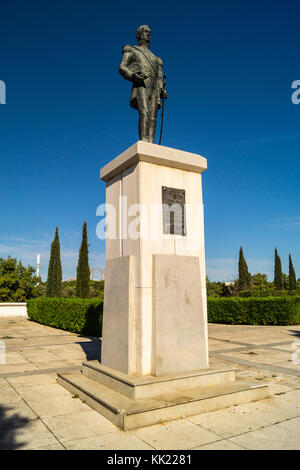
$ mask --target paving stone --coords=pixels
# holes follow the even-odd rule
[[[30,386],[21,387],[23,386],[18,386],[17,390],[24,400],[28,401],[34,399],[32,398],[37,397],[40,399],[46,400],[53,397],[58,396],[62,396],[69,397],[70,393],[58,384],[56,383],[52,383],[48,384],[42,384],[29,387]]]
[[[39,370],[37,366],[33,364],[29,363],[24,364],[4,365],[0,365],[0,376],[5,376],[13,373],[17,373],[21,372],[25,374],[31,371],[38,370]]]
[[[260,414],[263,420],[269,424],[273,424],[281,422],[300,416],[300,406],[297,399],[291,399],[294,397],[287,398],[287,395],[294,392],[289,392],[285,394],[278,396],[273,396],[272,398],[251,403],[244,405],[239,405],[239,411],[247,413],[256,413]]]
[[[1,426],[1,422],[5,421],[9,418],[16,420],[32,420],[37,418],[36,414],[33,411],[22,399],[19,399],[15,402],[6,403],[3,407],[0,403],[0,428]]]
[[[32,362],[36,364],[48,362],[54,362],[61,359],[56,356],[58,355],[39,349],[25,349],[22,351],[22,355],[27,359]]]
[[[44,422],[47,426],[58,438],[61,442],[79,439],[95,435],[99,435],[118,431],[117,427],[94,410],[90,411],[84,411],[52,417],[44,418]]]
[[[273,371],[250,369],[245,370],[236,372],[236,376],[238,380],[245,381],[261,380],[264,382],[268,383],[270,395],[274,395],[280,393],[284,393],[293,390],[298,383],[300,388],[300,380],[292,378],[289,376],[281,374],[276,375]]]
[[[40,420],[33,420],[26,422],[21,422],[18,420],[15,421],[9,420],[6,425],[2,423],[1,428],[1,432],[2,436],[0,440],[0,449],[6,450],[11,449],[36,449],[36,448],[48,445],[59,444],[58,440],[53,435]]]
[[[271,351],[267,349],[263,350],[264,349],[247,349],[239,352],[226,352],[222,354],[227,356],[226,357],[234,359],[236,358],[246,360],[254,363],[271,364],[278,364],[288,360],[292,356],[288,353],[279,351]],[[291,367],[291,364],[288,366]]]
[[[90,411],[90,407],[84,403],[83,404],[79,398],[72,398],[71,393],[68,396],[60,394],[62,395],[48,396],[46,401],[45,396],[41,397],[39,396],[33,397],[29,400],[27,400],[28,405],[32,408],[36,415],[42,418],[47,417],[63,415],[70,413],[74,413],[82,411]]]
[[[287,368],[289,369],[293,369],[299,372],[300,370],[300,364],[296,364],[290,359],[288,359],[288,360],[276,363],[276,366],[281,367]]]
[[[138,429],[131,432],[135,435],[143,440],[156,449],[172,449],[174,450],[179,449],[183,450],[187,449],[191,449],[197,446],[220,440],[220,436],[201,428],[195,424],[185,420],[179,420],[177,421],[169,422],[165,424],[160,424]]]
[[[245,450],[244,448],[227,440],[223,440],[212,443],[204,445],[196,448],[192,450]]]
[[[66,450],[63,446],[62,444],[51,444],[46,446],[40,447],[39,447],[33,450],[39,450],[37,451],[44,450],[48,451],[55,450]]]
[[[241,409],[239,406],[202,414],[187,418],[192,422],[224,438],[228,438],[233,436],[263,427],[269,426],[269,422],[265,421],[262,414],[256,410],[250,411],[245,411],[245,407]]]
[[[0,391],[5,390],[10,390],[11,388],[11,387],[8,381],[4,378],[0,378]]]
[[[4,390],[1,391],[0,396],[0,406],[5,406],[5,405],[18,402],[21,398],[17,393],[16,391],[11,388],[10,389]]]
[[[240,366],[242,365],[230,363],[221,359],[217,357],[210,357],[209,362],[209,367],[219,369],[225,368],[226,369],[231,368],[236,370],[236,371],[245,369],[245,366]]]
[[[237,348],[240,346],[236,345],[231,344],[233,343],[220,341],[219,340],[210,339],[209,342],[209,351],[227,350],[230,349]]]
[[[300,417],[298,417],[296,418],[290,419],[278,424],[279,427],[283,427],[281,428],[288,430],[286,431],[291,431],[300,434]]]
[[[17,389],[20,388],[30,387],[38,385],[43,385],[56,383],[56,378],[55,374],[49,375],[51,374],[39,374],[37,375],[31,375],[16,377],[9,377],[7,378],[7,382],[12,385]],[[1,388],[1,378],[0,380],[0,390]]]
[[[289,432],[281,426],[277,425],[271,425],[271,426],[230,438],[229,440],[235,444],[239,445],[247,449],[252,450],[300,450],[300,438],[299,433]]]
[[[235,342],[239,341],[245,343],[253,344],[257,345],[282,341],[293,341],[297,339],[294,335],[293,331],[299,331],[300,335],[300,330],[299,326],[267,326],[245,325],[237,325],[211,324],[211,322],[208,326],[209,337]]]
[[[6,351],[6,365],[26,364],[29,364],[29,361],[21,354],[16,352],[12,352]]]
[[[45,370],[57,369],[58,370],[69,367],[80,366],[82,365],[82,361],[74,361],[58,360],[54,360],[56,361],[45,362],[41,362],[37,364],[37,369],[42,371]]]
[[[65,361],[65,359],[67,356],[69,364],[71,361],[73,364],[77,364],[80,365],[87,360],[86,354],[77,352],[73,352],[75,353],[71,353],[65,354],[66,353],[57,354],[57,356],[60,360]]]
[[[70,441],[64,443],[65,447],[69,450],[137,450],[153,450],[153,448],[142,440],[132,434],[128,432],[116,431],[118,432],[114,432],[102,435],[98,435],[82,439]]]

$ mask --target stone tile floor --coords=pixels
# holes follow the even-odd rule
[[[100,339],[81,336],[34,323],[23,317],[1,317],[0,322],[0,340],[6,344],[6,364],[0,364],[0,449],[44,449],[51,450],[80,449],[139,450],[143,449],[194,450],[300,449],[300,365],[292,361],[293,342],[300,339],[300,325],[288,327],[228,325],[209,324],[209,346],[211,365],[218,367],[234,366],[237,370],[237,377],[241,380],[268,381],[271,395],[269,399],[191,417],[127,432],[122,431],[56,383],[56,370],[79,370],[83,361],[91,359],[99,359]]]

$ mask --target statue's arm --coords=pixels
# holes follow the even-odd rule
[[[129,68],[129,66],[132,61],[132,50],[131,46],[124,46],[123,49],[123,54],[121,62],[119,68],[119,72],[123,78],[132,82],[134,78],[134,74]]]
[[[162,73],[163,62],[161,58],[158,58],[159,66],[158,76],[158,80],[160,96],[166,99],[167,99],[168,95],[167,91],[164,88],[163,71]]]
[[[158,80],[160,92],[162,92],[163,88],[163,75],[162,70],[163,62],[161,58],[158,58],[159,67],[158,74]]]

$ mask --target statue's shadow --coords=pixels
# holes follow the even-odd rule
[[[298,330],[289,330],[290,334],[293,336],[300,338],[300,329]]]
[[[86,356],[86,360],[89,361],[93,360],[97,360],[101,363],[101,349],[102,343],[100,338],[90,337],[90,341],[81,341],[74,343],[80,345]]]

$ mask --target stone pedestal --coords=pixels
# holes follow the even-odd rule
[[[236,381],[234,369],[209,368],[206,299],[206,287],[202,187],[201,174],[206,168],[206,159],[198,155],[139,141],[104,167],[101,171],[101,179],[106,182],[107,226],[105,283],[101,365],[97,360],[83,364],[82,373],[71,373],[58,374],[58,382],[114,423],[126,430],[261,399],[268,397],[268,387],[264,384],[250,384]],[[170,209],[173,201],[178,205]]]
[[[206,295],[203,210],[201,174],[207,167],[206,159],[201,156],[149,143],[139,141],[112,161],[101,170],[101,179],[106,182],[107,224],[105,284],[102,355],[102,364],[127,374],[154,375],[176,374],[185,371],[204,369],[208,367]],[[175,234],[168,233],[168,224],[173,215],[163,211],[164,191],[168,191],[172,199],[172,190],[181,192],[185,200],[184,210],[179,220],[174,220]],[[178,233],[184,227],[182,233],[176,235],[176,225]]]

